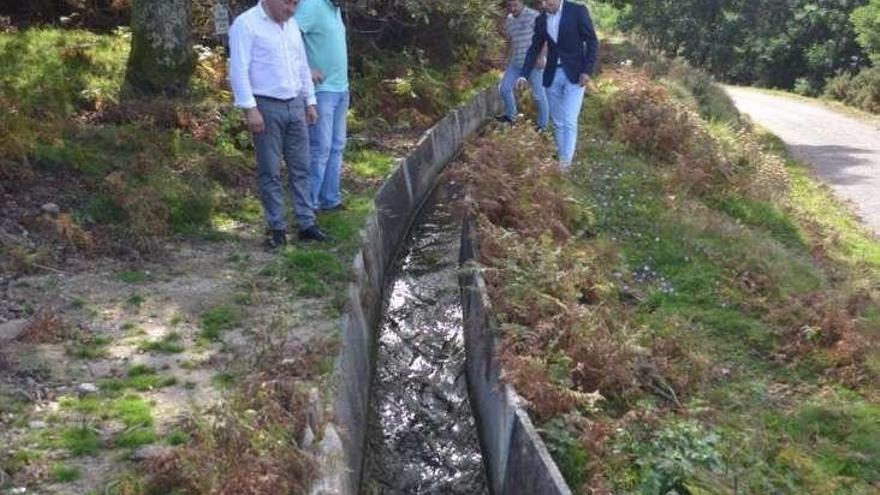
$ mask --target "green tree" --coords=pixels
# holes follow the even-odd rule
[[[723,79],[739,83],[755,83],[773,87],[792,88],[796,82],[805,82],[815,92],[820,91],[825,79],[841,71],[851,72],[868,62],[858,42],[849,15],[866,0],[612,0],[619,7],[629,6],[623,27],[640,32],[650,44],[674,56],[680,56]]]
[[[868,4],[855,9],[850,18],[857,34],[857,41],[868,54],[874,64],[880,64],[880,0],[871,0]]]

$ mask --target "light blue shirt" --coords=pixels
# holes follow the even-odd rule
[[[548,34],[554,42],[558,43],[558,36],[559,30],[562,11],[564,2],[560,2],[558,10],[554,13],[547,13],[547,30]]]
[[[348,73],[348,63],[346,39],[346,29],[342,19],[341,9],[332,4],[329,0],[301,0],[295,11],[295,18],[302,32],[310,67],[318,70],[323,74],[324,80],[314,88],[316,92],[329,91],[340,92],[349,90]]]

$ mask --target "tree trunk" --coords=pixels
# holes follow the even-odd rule
[[[192,44],[191,26],[192,14],[190,0],[133,0],[131,19],[132,32],[131,49],[127,67],[125,97],[178,96],[183,94],[187,91],[195,63],[195,55]]]

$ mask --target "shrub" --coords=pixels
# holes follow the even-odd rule
[[[837,76],[829,81],[824,95],[869,112],[880,113],[880,66],[862,69],[855,77],[844,74]]]

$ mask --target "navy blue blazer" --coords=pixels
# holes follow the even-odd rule
[[[588,10],[584,5],[568,1],[563,1],[557,43],[552,40],[547,31],[547,13],[542,13],[536,18],[533,39],[520,74],[527,79],[545,42],[548,46],[547,60],[543,74],[543,86],[548,87],[552,84],[557,67],[561,65],[569,81],[578,84],[582,73],[592,75],[598,54],[598,40]]]

